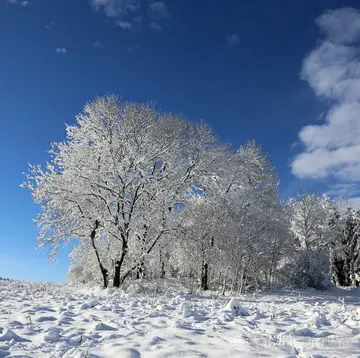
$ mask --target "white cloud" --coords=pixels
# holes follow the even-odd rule
[[[124,30],[130,30],[132,28],[132,24],[128,21],[125,21],[120,20],[116,21],[116,24],[121,28]]]
[[[66,48],[56,48],[56,53],[64,55],[68,53],[68,52]]]
[[[351,44],[355,42],[360,40],[360,20],[358,11],[352,8],[343,8],[333,11],[326,11],[323,15],[319,16],[316,22],[319,27],[330,40],[338,44]]]
[[[158,32],[162,32],[163,28],[162,30],[162,25],[161,27],[158,23],[154,22],[150,22],[149,25],[149,27],[153,30]]]
[[[163,29],[159,21],[168,19],[168,18],[172,17],[167,5],[163,1],[145,0],[90,0],[90,3],[94,11],[101,11],[113,22],[124,30],[131,30],[135,32],[141,32],[143,22],[149,22],[148,27],[154,31],[161,32]]]
[[[164,2],[158,1],[157,1],[150,4],[149,5],[149,12],[152,18],[155,19],[165,19],[170,17],[171,16],[167,6]]]
[[[21,1],[20,4],[22,7],[26,7],[30,5],[29,1]]]
[[[227,43],[229,47],[234,47],[239,45],[240,43],[240,38],[238,34],[236,33],[235,33],[231,35],[226,38]]]
[[[350,197],[359,197],[360,195],[360,184],[354,183],[338,183],[330,186],[328,191],[325,193],[330,196],[334,196],[338,197],[339,196],[346,199]]]
[[[141,4],[141,0],[90,0],[91,5],[95,11],[103,10],[107,17],[121,17],[131,12],[135,12],[139,9]]]
[[[98,48],[102,49],[100,48],[105,48],[105,46],[102,42],[98,41],[94,43],[94,47]]]
[[[326,99],[330,104],[330,109],[325,117],[325,123],[320,125],[309,125],[302,128],[299,134],[299,138],[304,145],[304,152],[297,155],[292,162],[292,173],[300,178],[312,178],[319,179],[334,178],[343,182],[355,182],[360,180],[360,43],[360,11],[350,8],[343,8],[332,11],[327,11],[316,20],[317,24],[326,37],[319,44],[303,61],[301,76],[310,86],[318,97]]]

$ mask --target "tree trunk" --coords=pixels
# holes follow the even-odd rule
[[[160,277],[161,279],[165,279],[165,273],[166,275],[165,268],[165,262],[164,262],[162,250],[160,250]]]
[[[225,296],[227,281],[227,272],[224,277],[223,285],[222,294],[224,296]]]
[[[231,289],[232,292],[235,292],[238,286],[239,267],[239,265],[236,265],[235,271],[235,275],[233,275]]]
[[[165,268],[165,264],[162,260],[161,267],[161,279],[165,279],[166,273]]]
[[[95,227],[91,233],[90,237],[91,239],[91,243],[96,255],[99,266],[103,279],[103,287],[104,289],[108,287],[108,271],[102,264],[95,242],[96,233],[100,223],[98,220],[96,220],[95,225]]]
[[[121,287],[119,286],[123,283],[124,279],[121,279],[121,269],[123,265],[125,257],[126,257],[128,249],[127,242],[125,238],[123,236],[123,239],[122,252],[119,260],[115,261],[115,269],[113,282],[113,286],[116,287]]]
[[[141,262],[137,267],[136,275],[136,279],[138,279],[142,278],[142,279],[146,277],[146,272],[144,262]]]
[[[240,276],[240,293],[244,293],[247,279],[247,271],[245,267],[242,267],[242,270]]]
[[[209,289],[208,284],[208,263],[203,262],[201,276],[201,289],[206,290],[208,290]]]
[[[113,286],[116,287],[120,287],[120,279],[121,261],[119,260],[118,259],[115,263],[115,269],[113,282]]]

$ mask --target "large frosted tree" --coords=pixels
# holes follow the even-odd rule
[[[44,170],[36,166],[31,167],[24,186],[29,188],[35,201],[41,205],[42,210],[37,219],[39,230],[39,245],[51,245],[51,254],[55,255],[60,244],[69,242],[72,238],[88,241],[94,251],[106,288],[109,280],[108,273],[112,272],[114,286],[118,287],[134,269],[144,269],[146,257],[164,237],[174,232],[178,226],[175,209],[186,202],[189,190],[195,185],[198,179],[208,175],[216,156],[216,149],[219,145],[210,128],[204,123],[192,124],[178,117],[157,112],[152,105],[143,105],[122,102],[115,96],[101,97],[85,106],[84,112],[77,116],[75,125],[67,126],[67,138],[64,142],[52,144],[51,159]],[[103,259],[98,249],[99,241],[108,241],[110,258]]]

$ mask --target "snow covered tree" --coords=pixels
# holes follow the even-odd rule
[[[230,181],[229,194],[230,194],[233,220],[235,224],[235,228],[230,251],[233,264],[230,270],[233,276],[233,287],[243,291],[247,285],[256,286],[260,283],[261,274],[267,274],[269,282],[278,260],[276,252],[281,253],[281,248],[286,233],[283,226],[284,222],[279,221],[283,216],[278,194],[278,187],[279,181],[269,160],[262,152],[260,147],[252,141],[239,150],[234,157],[233,170],[234,175]],[[272,263],[267,268],[268,263]]]
[[[213,171],[212,176],[205,177],[200,181],[190,204],[186,211],[187,216],[183,221],[183,233],[182,247],[192,264],[192,271],[199,275],[201,288],[208,289],[210,280],[225,289],[229,281],[233,289],[243,290],[249,283],[257,280],[262,273],[267,276],[270,281],[282,251],[283,242],[286,238],[287,231],[282,214],[283,210],[278,195],[278,180],[267,157],[262,154],[261,149],[252,142],[235,152],[229,150],[222,156],[217,169]]]
[[[320,290],[324,290],[329,288],[331,284],[329,257],[326,252],[315,249],[305,249],[296,251],[292,254],[286,264],[282,267],[281,272],[282,284],[303,288],[312,287]]]
[[[303,193],[299,195],[294,199],[290,199],[289,204],[293,211],[291,225],[292,230],[299,247],[306,249],[316,248],[327,245],[326,233],[330,210],[329,207],[329,199],[325,196],[319,197],[314,194]]]
[[[39,236],[39,245],[50,245],[54,256],[61,243],[67,243],[73,238],[90,241],[91,246],[95,252],[104,283],[105,288],[109,282],[108,273],[113,271],[113,285],[118,288],[134,269],[144,269],[146,258],[162,238],[176,230],[178,226],[177,217],[174,213],[176,206],[183,205],[188,199],[188,193],[199,178],[203,178],[212,167],[215,152],[219,142],[205,123],[193,124],[175,116],[158,113],[152,105],[142,105],[122,102],[115,96],[99,98],[85,106],[84,112],[77,116],[77,124],[67,127],[67,141],[54,144],[50,152],[52,156],[44,171],[39,167],[30,167],[30,172],[24,185],[29,188],[35,201],[42,205],[42,213],[38,216]],[[106,267],[97,247],[100,240],[108,240],[111,248],[111,258],[106,262],[112,262],[115,267]]]
[[[321,197],[314,194],[302,193],[295,198],[291,198],[287,204],[291,218],[290,224],[293,240],[293,248],[288,257],[282,270],[287,284],[303,287],[313,287],[319,289],[325,289],[329,287],[330,281],[329,253],[330,245],[330,237],[328,224],[332,205],[331,200],[325,195]]]
[[[332,275],[334,283],[339,286],[344,286],[357,287],[360,282],[360,211],[358,208],[350,207],[345,208],[340,205],[338,205],[331,218],[330,223],[332,238],[331,252],[332,268]]]

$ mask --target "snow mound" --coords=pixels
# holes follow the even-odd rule
[[[81,350],[74,348],[73,348],[69,350],[61,357],[66,358],[99,358],[99,356],[95,355],[92,354],[85,350]]]
[[[222,311],[228,313],[232,313],[230,314],[234,317],[239,316],[249,316],[249,314],[241,304],[239,300],[232,298],[224,308]]]
[[[26,339],[21,337],[16,334],[11,330],[5,329],[0,336],[0,342],[8,342],[13,340],[16,342],[30,342]]]
[[[317,328],[319,328],[322,326],[326,326],[330,325],[329,321],[327,320],[326,315],[324,312],[318,310],[314,310],[311,317],[310,318],[310,323]]]
[[[151,340],[150,345],[152,346],[161,344],[166,342],[166,339],[163,338],[158,336],[154,336]]]
[[[99,305],[99,301],[96,299],[91,300],[88,304],[89,306],[89,307],[93,308],[94,307],[98,305]]]
[[[9,322],[9,326],[11,326],[15,328],[19,328],[24,326],[23,323],[20,322],[15,320],[16,321],[13,321]]]
[[[191,304],[187,302],[183,302],[180,306],[179,308],[181,313],[183,317],[184,318],[188,318],[196,315],[196,312],[193,310]]]
[[[313,331],[312,331],[308,328],[297,328],[293,327],[292,329],[286,331],[279,334],[278,335],[277,337],[280,342],[284,342],[284,341],[288,340],[289,337],[299,336],[300,337],[314,337],[315,335]]]
[[[124,349],[119,350],[121,351],[116,352],[117,354],[116,356],[124,358],[141,358],[141,355],[139,351],[133,348],[126,348]]]
[[[46,342],[56,342],[60,341],[61,337],[57,330],[49,330],[51,331],[47,332],[43,339],[45,343]]]
[[[116,328],[105,324],[101,322],[99,323],[97,323],[94,328],[95,331],[112,331],[116,330]]]
[[[39,322],[49,322],[58,320],[55,318],[57,317],[51,316],[41,316],[36,320]]]

